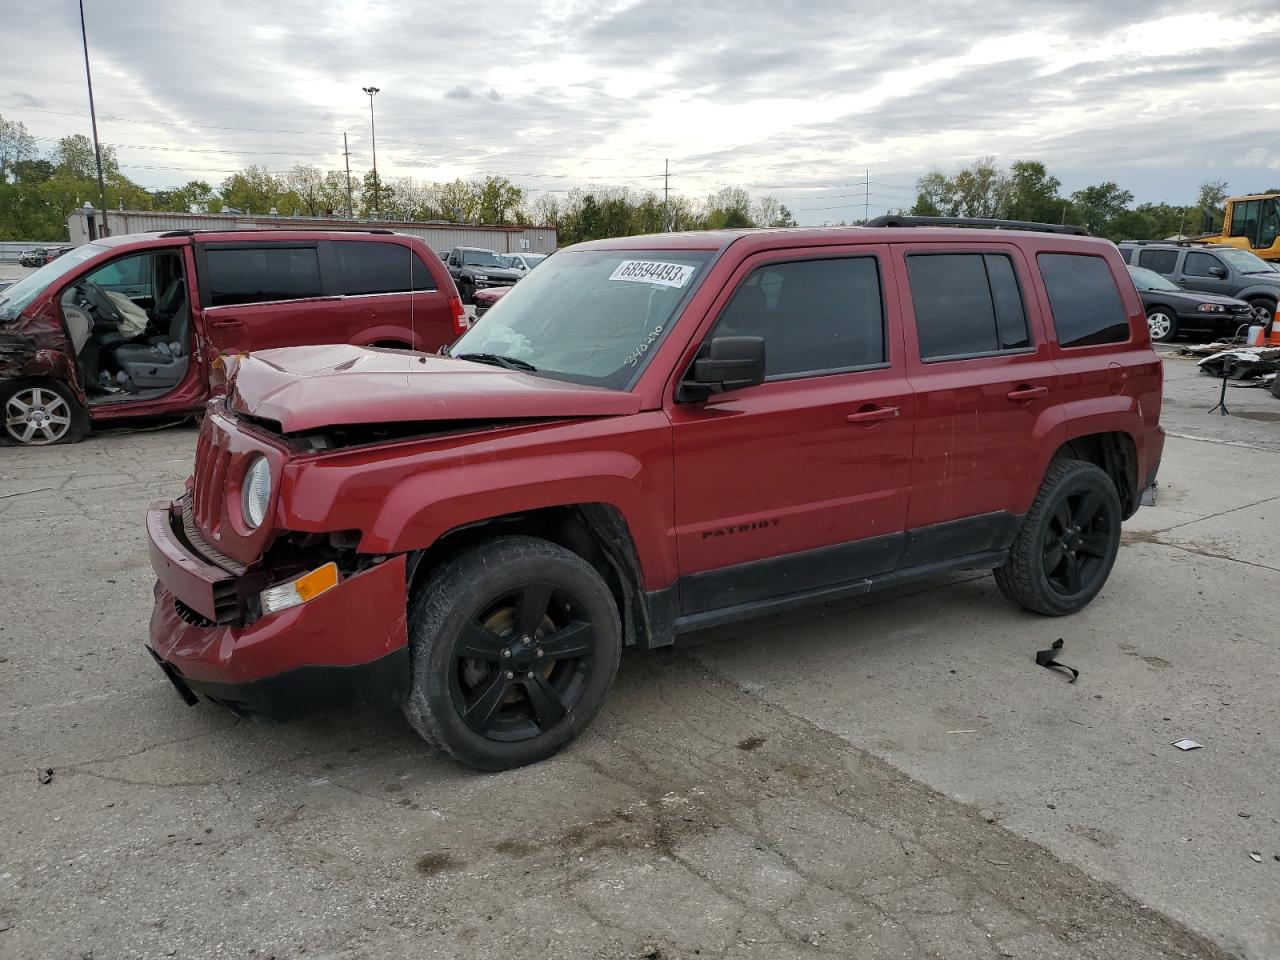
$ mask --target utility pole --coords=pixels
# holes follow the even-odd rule
[[[107,209],[105,201],[105,190],[101,155],[96,124],[96,113],[94,101],[87,43],[87,33],[85,25],[84,8],[83,0],[79,0],[79,7],[88,94],[91,116],[91,122],[95,155],[100,204],[99,208],[102,212],[102,229],[100,235],[104,237],[109,235],[109,229],[107,223]]]
[[[670,215],[669,196],[669,159],[664,159],[664,222],[666,231],[670,232],[672,228]]]
[[[374,107],[373,98],[380,90],[372,85],[361,89],[369,96],[370,106],[371,134],[372,162],[374,185],[374,199],[375,215],[379,218],[381,217],[379,184],[376,163],[376,129],[374,123]]]
[[[864,200],[864,224],[869,218],[869,197],[870,175],[869,168],[866,172],[866,176]]]
[[[350,176],[349,153],[347,139],[347,134],[344,130],[344,159],[346,171],[346,185],[347,199],[346,218],[349,220],[353,219],[353,208],[351,178]]]

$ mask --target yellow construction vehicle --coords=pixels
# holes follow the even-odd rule
[[[1275,262],[1280,261],[1280,193],[1269,193],[1227,198],[1224,224],[1221,235],[1197,239],[1210,243],[1227,244],[1248,250],[1262,259]]]

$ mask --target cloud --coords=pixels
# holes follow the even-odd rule
[[[340,170],[345,132],[354,173],[370,165],[369,102],[360,88],[375,83],[378,163],[385,175],[438,179],[498,173],[536,192],[596,183],[660,189],[664,160],[671,159],[673,190],[698,197],[729,184],[791,198],[792,207],[836,207],[813,217],[841,218],[840,202],[863,204],[848,185],[870,168],[874,174],[872,213],[910,202],[911,183],[930,167],[953,169],[978,155],[1041,159],[1071,190],[1097,179],[1116,179],[1143,200],[1194,194],[1198,182],[1221,177],[1240,189],[1256,188],[1278,160],[1264,135],[1280,126],[1280,14],[1273,0],[1239,0],[1215,7],[1188,0],[909,0],[875,6],[859,0],[798,4],[766,0],[528,0],[517,15],[485,16],[483,23],[439,15],[439,3],[422,0],[324,0],[263,8],[258,0],[209,0],[176,8],[165,0],[131,0],[128,18],[86,7],[100,131],[117,148],[126,173],[147,186],[169,186],[197,176],[215,183],[250,162],[280,171],[300,162]],[[75,11],[58,9],[17,22],[0,37],[0,56],[28,90],[1,95],[0,112],[46,139],[88,130],[82,74],[48,50],[79,51],[79,23]],[[429,56],[419,32],[405,26],[430,22]]]

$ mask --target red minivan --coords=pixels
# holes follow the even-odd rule
[[[437,255],[421,239],[384,230],[348,231],[151,232],[101,239],[69,251],[0,294],[0,405],[6,438],[19,444],[42,445],[79,440],[93,423],[123,418],[196,413],[202,410],[210,393],[209,374],[216,358],[283,346],[346,343],[364,346],[435,351],[466,331],[466,317],[454,283]]]

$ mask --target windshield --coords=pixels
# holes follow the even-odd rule
[[[1175,291],[1182,289],[1176,285],[1152,270],[1140,267],[1130,267],[1129,271],[1138,290],[1152,290]]]
[[[74,249],[53,260],[0,293],[0,322],[16,319],[29,304],[52,284],[84,262],[106,251],[106,246],[90,243]]]
[[[1274,272],[1275,268],[1252,253],[1243,250],[1233,249],[1215,249],[1216,253],[1236,270],[1243,274],[1257,274]]]
[[[589,250],[560,252],[519,282],[449,349],[453,356],[476,353],[508,357],[536,367],[539,375],[617,389],[629,389],[643,369],[647,357],[669,328],[679,309],[705,276],[711,252],[680,250],[656,251]]]
[[[508,266],[506,262],[500,255],[493,251],[473,250],[463,251],[462,259],[463,265],[480,266],[489,266],[502,268]]]

